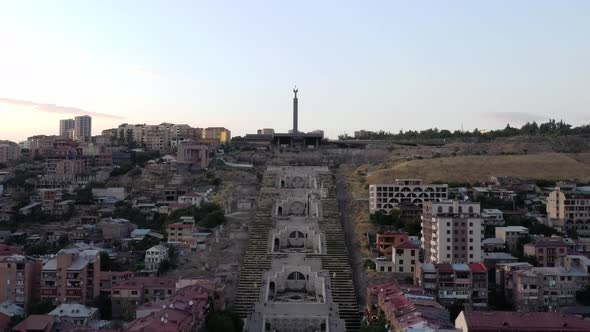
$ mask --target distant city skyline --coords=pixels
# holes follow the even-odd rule
[[[172,1],[33,2],[25,1],[0,3],[0,37],[4,46],[0,56],[0,139],[18,141],[37,134],[59,134],[59,120],[84,115],[92,116],[93,135],[123,123],[175,123],[201,127],[224,126],[236,137],[267,127],[284,133],[292,127],[292,88],[296,83],[299,89],[299,128],[303,131],[322,129],[330,139],[359,129],[393,131],[435,128],[454,130],[493,129],[553,118],[577,125],[590,122],[590,44],[585,42],[590,32],[590,1],[501,1],[491,2],[459,1],[383,2],[301,1],[280,3],[265,1],[211,3]]]

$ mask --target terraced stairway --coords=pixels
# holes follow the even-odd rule
[[[324,217],[320,224],[320,229],[324,232],[326,240],[327,251],[326,255],[321,255],[322,269],[330,271],[330,282],[333,301],[338,304],[340,317],[346,322],[347,331],[358,331],[360,328],[360,320],[358,304],[356,298],[352,272],[349,261],[348,250],[346,246],[344,232],[339,220],[339,211],[336,199],[324,199],[322,202]]]
[[[254,304],[259,301],[263,273],[271,268],[271,256],[268,252],[268,234],[273,225],[273,221],[270,214],[272,203],[271,198],[261,194],[257,202],[257,211],[255,219],[249,229],[250,234],[248,247],[241,267],[239,283],[234,305],[234,309],[242,318],[246,318],[252,311]]]

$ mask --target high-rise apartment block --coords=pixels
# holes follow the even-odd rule
[[[92,118],[86,115],[84,116],[79,116],[75,117],[74,122],[75,120],[74,127],[74,134],[73,138],[78,141],[89,141],[91,137],[92,133]]]
[[[0,163],[5,163],[12,160],[16,160],[20,158],[20,146],[17,144],[13,142],[7,141],[0,141]]]
[[[0,244],[0,279],[2,282],[2,287],[0,287],[0,302],[10,301],[25,308],[38,298],[39,290],[39,279],[41,271],[42,261],[23,256],[18,248],[10,246],[4,244]]]
[[[424,184],[421,179],[396,179],[393,184],[373,184],[369,186],[369,202],[370,212],[374,213],[378,211],[382,211],[388,213],[399,205],[410,205],[412,204],[420,206],[429,201],[440,201],[448,199],[448,184]]]
[[[64,120],[60,120],[59,135],[60,136],[64,138],[74,139],[73,138],[75,126],[75,120],[73,119],[62,119]]]
[[[444,201],[442,202],[426,202],[423,207],[422,220],[422,241],[424,249],[424,258],[426,263],[470,263],[482,261],[482,254],[481,245],[483,218],[480,213],[480,207],[479,203],[456,201]]]
[[[565,188],[558,187],[548,195],[546,207],[547,215],[553,225],[563,231],[570,230],[575,230],[581,235],[587,236],[590,235],[590,191],[578,189],[575,185]]]
[[[45,262],[41,271],[41,299],[51,299],[55,303],[79,303],[83,304],[88,303],[98,296],[100,291],[100,254],[98,250],[63,249],[54,257]]]

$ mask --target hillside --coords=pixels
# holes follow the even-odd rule
[[[580,182],[590,182],[590,153],[569,154],[559,153],[543,153],[530,155],[507,155],[463,156],[439,158],[418,159],[400,162],[388,168],[368,173],[366,184],[391,183],[397,178],[421,178],[428,182],[436,181],[453,182],[481,182],[488,181],[491,175],[508,175],[517,176],[528,179],[544,179],[549,180],[574,179]]]

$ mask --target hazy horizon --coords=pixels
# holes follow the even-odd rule
[[[19,141],[36,134],[58,134],[59,120],[85,114],[93,116],[93,135],[123,123],[184,123],[195,127],[224,126],[236,136],[270,127],[280,132],[290,130],[292,88],[295,83],[299,89],[300,130],[323,129],[330,138],[360,129],[393,131],[435,128],[452,130],[501,129],[508,123],[517,127],[529,121],[563,120],[574,125],[590,123],[590,44],[586,42],[590,29],[590,1],[466,1],[348,2],[344,1],[248,2],[142,1],[60,2],[23,1],[0,3],[0,38],[4,45],[0,57],[0,139]]]

